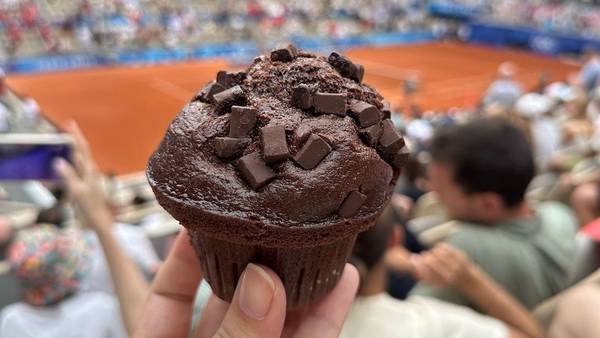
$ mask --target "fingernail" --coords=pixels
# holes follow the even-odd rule
[[[253,264],[249,264],[246,269],[242,278],[240,294],[240,309],[248,316],[254,319],[259,320],[264,319],[270,308],[274,294],[275,289],[275,285],[272,279],[266,271],[257,265]]]
[[[58,157],[53,160],[53,163],[52,163],[55,170],[61,170],[66,165],[66,161],[62,158]]]

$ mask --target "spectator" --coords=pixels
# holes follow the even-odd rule
[[[516,72],[517,70],[515,65],[510,62],[506,62],[499,65],[497,78],[488,88],[484,98],[484,103],[486,106],[495,103],[500,104],[508,108],[511,108],[518,98],[522,95],[523,91],[521,86],[515,79]]]
[[[38,21],[38,9],[36,5],[31,1],[22,2],[20,7],[21,17],[21,21],[24,27],[28,28],[32,28],[36,26]]]
[[[579,82],[582,84],[586,91],[590,91],[596,86],[598,77],[600,74],[600,55],[597,50],[592,48],[588,48],[584,54],[584,65],[580,71],[578,77]]]
[[[574,210],[581,225],[583,226],[591,222],[600,217],[600,185],[595,182],[587,182],[576,186],[571,196],[570,202]]]
[[[541,330],[531,315],[516,301],[492,281],[466,258],[462,253],[448,246],[442,245],[421,255],[420,263],[412,267],[421,272],[426,265],[441,271],[443,276],[451,276],[446,280],[457,287],[486,313],[496,315],[497,319],[484,316],[466,308],[432,299],[420,297],[411,297],[405,301],[395,299],[386,294],[386,264],[390,262],[390,254],[400,247],[401,229],[399,225],[394,223],[391,209],[387,208],[372,228],[358,236],[350,261],[357,266],[361,276],[358,294],[342,330],[341,338],[348,338],[374,336],[383,338],[390,337],[421,338],[450,337],[542,337]],[[416,273],[425,279],[429,279],[426,274]]]
[[[547,329],[547,336],[550,338],[583,338],[597,336],[600,332],[600,327],[599,323],[596,319],[598,306],[600,306],[600,270],[597,270],[582,281],[567,290],[545,302],[535,310],[535,315],[543,324]],[[596,240],[600,240],[596,235]]]
[[[594,283],[589,283],[577,287],[565,294],[558,307],[554,320],[548,332],[548,338],[583,338],[596,336],[600,335],[600,323],[597,319],[597,312],[600,307],[600,283],[597,279]]]
[[[538,168],[545,169],[552,159],[553,154],[559,149],[561,142],[561,133],[559,123],[551,116],[554,106],[554,102],[546,96],[535,93],[528,93],[519,98],[515,105],[515,111],[530,122],[530,131],[532,144],[534,151],[535,160]]]
[[[25,338],[30,337],[64,337],[68,336],[95,337],[127,337],[119,316],[117,301],[104,293],[83,293],[78,291],[81,281],[89,270],[90,247],[81,233],[75,230],[62,231],[51,225],[40,225],[18,233],[9,253],[9,259],[22,288],[24,301],[7,306],[0,315],[0,336]]]
[[[533,158],[526,138],[518,129],[507,122],[497,119],[479,119],[465,125],[446,128],[439,131],[433,139],[431,149],[432,162],[429,169],[431,186],[446,209],[449,217],[464,222],[445,239],[447,243],[463,251],[498,283],[529,308],[564,289],[567,285],[570,268],[575,252],[575,235],[578,225],[570,210],[561,204],[550,202],[531,207],[524,199],[525,192],[534,174]],[[439,288],[420,283],[410,294],[438,298],[459,304],[472,305],[470,301],[453,288]]]
[[[16,52],[22,41],[22,32],[20,28],[14,21],[10,20],[7,24],[6,30],[8,37],[8,41],[7,52],[10,57],[14,56]]]

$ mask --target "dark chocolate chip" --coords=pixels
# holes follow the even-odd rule
[[[287,160],[289,153],[285,131],[284,127],[280,125],[275,125],[273,126],[268,126],[261,128],[261,140],[263,151],[264,160],[269,163],[278,161]]]
[[[246,77],[247,73],[242,71],[240,72],[229,72],[222,70],[220,70],[217,74],[217,82],[222,85],[226,88],[229,88],[233,86],[241,84]]]
[[[241,155],[246,146],[250,143],[251,139],[247,138],[218,137],[215,137],[214,142],[215,152],[219,158],[225,159],[229,159],[237,157]]]
[[[303,109],[308,109],[312,108],[313,104],[313,99],[311,91],[307,85],[299,85],[294,87],[292,93],[292,105],[298,108]]]
[[[254,152],[240,158],[238,161],[238,167],[244,180],[255,190],[257,190],[264,186],[276,177],[276,173],[269,167],[266,164],[263,160],[259,152]]]
[[[338,210],[338,215],[342,217],[347,218],[354,216],[360,208],[365,202],[367,196],[355,190],[349,193],[341,205]]]
[[[233,105],[237,105],[242,106],[246,104],[246,99],[245,94],[243,90],[240,86],[235,86],[216,94],[213,96],[216,106],[216,110],[220,113],[224,113],[228,112]]]
[[[381,122],[381,114],[375,106],[363,101],[354,101],[350,108],[351,113],[357,120],[360,127],[365,128]]]
[[[271,53],[271,61],[277,61],[288,62],[292,60],[297,57],[298,52],[295,46],[291,44],[284,43],[277,46]]]
[[[230,137],[239,138],[246,137],[249,131],[255,126],[257,119],[257,110],[253,108],[249,107],[239,106],[232,106],[231,110],[229,135]]]
[[[357,64],[355,64],[355,71],[351,79],[357,82],[358,83],[362,83],[364,76],[364,69],[363,65]]]
[[[315,168],[332,150],[331,146],[322,138],[315,134],[311,134],[299,152],[294,156],[294,161],[303,168],[307,170]]]
[[[317,92],[313,98],[313,103],[317,113],[335,114],[341,116],[345,116],[346,106],[346,94],[330,93],[323,93]]]
[[[217,82],[213,81],[209,82],[200,92],[199,91],[195,98],[200,100],[201,101],[207,103],[212,103],[213,101],[213,96],[216,94],[221,92],[225,90],[226,88]]]
[[[398,169],[402,168],[407,162],[410,156],[410,153],[407,147],[404,147],[401,149],[395,154],[391,157],[390,164],[393,168]]]
[[[390,119],[391,117],[391,106],[389,102],[387,101],[383,101],[383,107],[381,111],[384,119]]]
[[[332,52],[328,58],[328,63],[342,76],[347,78],[351,78],[355,75],[356,71],[356,67],[349,59],[342,55],[336,52]]]
[[[362,138],[365,143],[370,146],[373,147],[377,146],[377,144],[381,135],[382,130],[379,124],[376,124],[369,127],[365,128],[359,130],[359,134]]]
[[[379,139],[379,150],[385,155],[393,155],[401,149],[405,144],[403,139],[399,132],[396,129],[393,123],[390,119],[386,119],[381,123],[382,129],[382,133]]]

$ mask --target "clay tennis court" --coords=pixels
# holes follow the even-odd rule
[[[71,119],[76,120],[88,138],[101,169],[106,173],[127,174],[144,170],[147,159],[162,137],[165,129],[170,121],[184,104],[206,83],[214,78],[217,70],[231,68],[225,61],[214,60],[141,67],[116,67],[31,75],[13,75],[8,78],[9,85],[18,92],[33,97],[38,101],[48,118],[60,125]],[[503,61],[512,61],[519,66],[520,73],[518,77],[528,89],[536,85],[540,72],[547,72],[553,80],[563,79],[571,72],[576,71],[577,67],[555,59],[538,56],[529,53],[449,43],[434,43],[392,47],[355,49],[346,52],[355,62],[364,64],[366,71],[365,82],[374,86],[394,105],[403,107],[406,102],[403,97],[402,85],[404,78],[416,73],[422,83],[421,88],[412,100],[425,109],[446,109],[456,106],[475,105],[495,75],[497,67]]]

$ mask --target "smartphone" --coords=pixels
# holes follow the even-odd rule
[[[52,164],[55,159],[60,157],[70,162],[73,151],[73,143],[69,134],[0,134],[0,180],[58,180],[59,177],[53,168]]]

